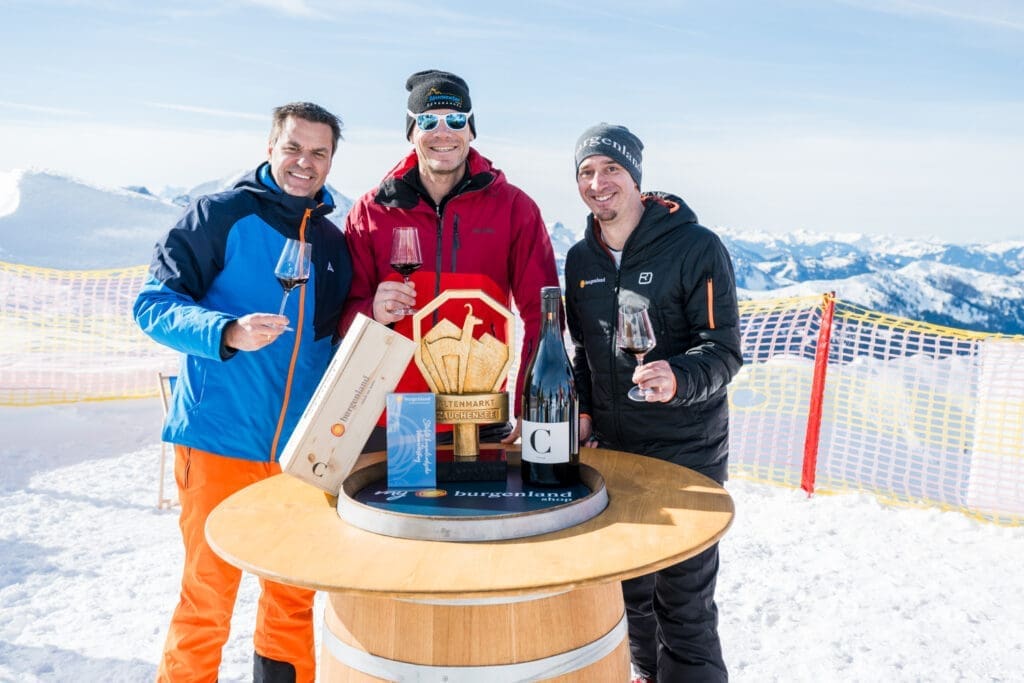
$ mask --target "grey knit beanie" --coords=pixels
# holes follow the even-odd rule
[[[631,176],[638,187],[640,187],[642,174],[642,158],[643,142],[624,126],[609,124],[603,122],[586,129],[575,144],[575,162],[577,173],[582,162],[590,156],[601,155],[610,157],[623,166]]]

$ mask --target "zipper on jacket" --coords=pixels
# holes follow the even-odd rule
[[[455,213],[453,224],[453,244],[451,261],[452,263],[452,273],[457,272],[457,253],[460,247],[459,232],[459,215]]]
[[[436,205],[435,209],[437,217],[435,260],[435,286],[434,297],[436,298],[440,293],[442,264],[443,226],[443,211],[440,205]],[[438,312],[435,308],[432,318],[432,325],[437,325],[439,318]]]
[[[610,375],[612,382],[611,398],[613,406],[617,405],[621,395],[625,395],[625,391],[617,385],[617,342],[619,319],[618,313],[621,278],[621,270],[616,268],[614,289],[613,310],[611,319],[615,321],[613,332],[611,336],[610,363]],[[615,416],[615,437],[618,443],[624,443],[620,420],[621,410],[613,409],[612,411]]]
[[[443,264],[442,258],[443,236],[443,223],[444,209],[448,202],[462,194],[472,181],[472,177],[467,173],[461,183],[442,199],[435,207],[437,217],[435,275],[435,286],[434,297],[440,296],[441,290],[441,275]],[[456,253],[460,246],[458,230],[459,217],[456,213],[453,225],[452,272],[456,272]],[[432,316],[432,324],[437,325],[439,318],[439,313],[436,309]]]
[[[714,297],[713,282],[713,277],[709,276],[707,278],[706,296],[708,319],[708,324],[710,329],[716,329],[713,304]]]
[[[307,285],[303,285],[299,289],[298,319],[295,324],[295,339],[287,373],[281,408],[270,452],[270,462],[275,462],[277,458],[277,452],[290,398],[296,362],[301,343],[301,339],[304,317]],[[307,224],[313,210],[307,208],[304,213],[299,228],[299,242],[305,242],[305,232]]]
[[[441,207],[437,205],[436,209],[437,221],[436,233],[435,284],[435,288],[434,297],[440,295],[440,279],[442,267],[443,225],[443,215]]]

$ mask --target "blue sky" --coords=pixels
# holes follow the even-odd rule
[[[191,186],[252,166],[264,158],[270,109],[297,99],[316,101],[343,117],[347,129],[331,175],[331,185],[352,198],[370,189],[408,148],[403,136],[406,76],[423,68],[444,68],[469,81],[479,134],[475,146],[537,200],[547,220],[579,227],[585,214],[573,178],[572,147],[581,130],[600,120],[628,125],[646,143],[643,188],[667,190],[684,197],[706,225],[770,231],[865,232],[961,241],[1024,239],[1024,223],[1017,206],[1024,155],[1024,3],[1011,0],[842,0],[643,2],[447,2],[280,0],[210,0],[154,3],[134,0],[0,0],[0,169],[41,168],[61,171],[93,183]]]

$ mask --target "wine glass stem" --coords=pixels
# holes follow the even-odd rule
[[[403,306],[396,312],[402,315],[410,315],[410,307],[406,306]],[[409,284],[410,280],[409,276],[403,276],[403,280],[405,284]]]
[[[290,294],[290,290],[286,290],[283,295],[278,315],[283,315],[288,296]]]
[[[644,363],[644,358],[645,354],[641,354],[637,356],[637,368],[642,367]],[[639,384],[636,384],[636,389],[641,396],[645,396],[647,391],[639,387]]]

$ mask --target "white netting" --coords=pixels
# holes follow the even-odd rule
[[[821,321],[821,297],[799,298],[741,302],[741,323],[744,366],[730,385],[730,468],[754,478],[799,487],[816,348]]]
[[[936,504],[1007,522],[1024,523],[1024,342],[1024,338],[985,334],[930,325],[876,313],[848,303],[836,302],[817,467],[819,490],[864,490],[906,503]]]
[[[174,372],[177,367],[177,354],[147,339],[131,319],[131,307],[147,272],[145,267],[96,271],[64,271],[0,263],[0,326],[5,342],[0,349],[0,405],[28,405],[153,396],[157,393],[156,375],[160,371]]]

